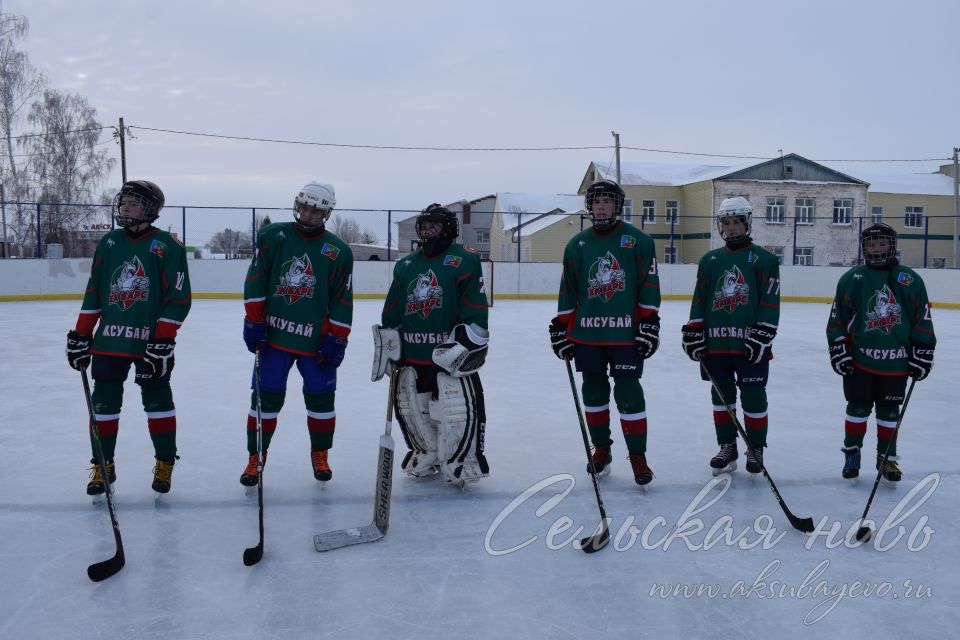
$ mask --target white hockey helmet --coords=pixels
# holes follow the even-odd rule
[[[309,232],[322,230],[336,204],[334,187],[330,184],[315,182],[310,182],[303,187],[295,198],[294,205],[294,218],[302,230]],[[319,224],[305,224],[300,217],[300,208],[302,204],[323,210],[327,213]]]
[[[723,239],[728,242],[740,240],[748,236],[751,228],[752,208],[747,199],[741,196],[723,199],[717,211],[716,223],[718,231]],[[723,219],[729,217],[737,217],[743,222],[745,230],[743,234],[735,236],[729,236],[724,234],[722,223]]]

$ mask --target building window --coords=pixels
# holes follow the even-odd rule
[[[847,225],[851,224],[851,216],[853,205],[853,200],[848,198],[839,198],[833,200],[833,224],[838,225]]]
[[[883,220],[884,207],[880,206],[871,206],[871,223],[881,223]]]
[[[771,252],[778,260],[779,264],[783,265],[784,246],[765,246],[764,248]]]
[[[668,200],[665,205],[665,212],[666,218],[665,222],[668,224],[675,224],[679,223],[679,202]]]
[[[477,229],[475,232],[475,241],[477,245],[489,245],[489,230],[485,230]]]
[[[924,207],[920,206],[905,206],[905,212],[904,227],[921,228],[923,225]]]
[[[813,198],[797,198],[795,202],[795,215],[798,224],[813,224],[815,212],[815,202]]]
[[[767,197],[766,212],[766,222],[770,223],[781,224],[784,222],[785,208],[785,198],[781,197]]]
[[[677,246],[664,246],[664,264],[675,264],[677,261]]]
[[[946,257],[932,257],[931,267],[934,268],[941,269],[946,268]]]
[[[643,223],[655,223],[655,219],[656,215],[655,210],[655,200],[642,200],[642,219]]]
[[[801,266],[809,266],[813,264],[813,247],[797,247],[795,255],[794,264]]]
[[[633,199],[624,199],[623,206],[623,219],[628,222],[632,220],[633,216]]]

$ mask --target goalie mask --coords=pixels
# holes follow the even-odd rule
[[[459,234],[459,224],[455,214],[444,206],[434,203],[425,208],[418,216],[416,220],[416,232],[419,239],[419,243],[425,254],[432,256],[437,255],[448,249]]]
[[[625,195],[624,191],[616,182],[608,180],[601,180],[590,185],[587,189],[585,195],[585,207],[590,215],[594,229],[602,232],[612,228],[616,222],[622,218]],[[611,200],[613,205],[612,213],[604,208],[608,205],[598,202],[602,197]]]
[[[875,223],[863,230],[860,236],[860,246],[864,261],[867,266],[874,268],[886,268],[897,264],[897,233],[892,227],[883,223]]]
[[[144,222],[151,223],[159,217],[159,213],[165,203],[164,194],[155,183],[145,180],[135,180],[124,183],[114,200],[115,221],[118,226],[123,228],[138,225]],[[130,205],[139,205],[142,211],[142,216],[134,216]]]
[[[747,199],[743,197],[725,198],[718,207],[716,224],[719,234],[726,243],[739,243],[749,239],[751,225],[752,209]],[[730,229],[728,220],[726,230],[724,226],[724,220],[733,219],[741,221],[743,228],[742,232],[738,229]]]
[[[336,203],[335,193],[333,185],[315,182],[310,182],[301,189],[294,201],[294,218],[299,229],[305,233],[311,234],[323,231],[326,222],[329,218]]]

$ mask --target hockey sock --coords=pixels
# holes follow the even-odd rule
[[[266,452],[277,427],[277,417],[285,399],[285,392],[261,392],[261,419],[263,435],[263,451]],[[251,397],[251,408],[248,414],[247,425],[247,447],[250,454],[257,453],[256,392],[252,392]]]
[[[845,433],[844,442],[845,447],[857,446],[862,448],[867,427],[867,421],[872,409],[872,404],[856,403],[849,402],[847,405],[844,429]]]
[[[307,424],[312,450],[326,450],[332,448],[336,419],[334,407],[335,392],[312,394],[304,393],[304,398],[307,411]]]
[[[174,459],[176,455],[176,414],[169,382],[156,384],[141,384],[141,392],[144,409],[147,416],[148,429],[153,443],[156,458],[167,460]]]
[[[741,391],[741,400],[744,417],[744,426],[749,439],[749,444],[755,447],[765,447],[766,443],[768,427],[768,417],[767,410],[768,406],[766,390],[762,387],[743,387]]]
[[[897,421],[899,417],[899,406],[892,404],[878,404],[876,409],[877,427],[877,449],[878,453],[882,454],[887,451],[888,444],[890,445],[889,456],[895,456],[897,452],[897,442],[894,434]],[[889,442],[893,440],[892,444]]]
[[[609,381],[605,373],[590,373],[584,372],[582,390],[584,411],[591,441],[594,446],[610,446],[614,443],[611,438],[609,405],[610,389]]]
[[[123,392],[123,381],[95,381],[92,398],[102,451],[107,462],[113,460],[116,444],[119,422],[119,416],[122,404]],[[92,456],[96,459],[96,450],[93,440],[92,428],[90,432]]]
[[[716,383],[723,392],[722,398],[712,386],[711,388],[711,398],[713,402],[713,418],[717,440],[719,445],[734,443],[736,439],[736,429],[731,418],[724,405],[729,405],[732,411],[736,413],[736,388],[732,380]]]
[[[629,454],[642,454],[646,453],[647,429],[647,419],[645,409],[645,399],[643,389],[638,378],[614,378],[614,397],[620,416],[621,426]]]

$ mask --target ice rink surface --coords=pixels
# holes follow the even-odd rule
[[[771,370],[768,469],[792,512],[819,525],[812,536],[792,530],[765,481],[737,470],[730,481],[714,482],[706,464],[716,450],[708,386],[681,351],[679,327],[686,320],[689,302],[665,302],[661,346],[643,373],[649,423],[649,463],[657,476],[646,494],[635,486],[614,415],[614,467],[600,487],[615,538],[607,549],[588,556],[568,542],[594,530],[599,518],[565,369],[550,351],[546,330],[555,302],[502,300],[491,310],[491,352],[481,375],[486,392],[490,477],[461,491],[436,480],[412,481],[395,469],[391,529],[383,541],[320,554],[311,545],[316,532],[370,523],[377,451],[386,405],[386,381],[370,383],[371,324],[378,321],[382,301],[357,300],[353,333],[339,377],[336,438],[330,457],[335,478],[323,488],[312,477],[303,403],[295,370],[265,473],[266,551],[256,567],[243,567],[242,550],[257,543],[257,500],[237,482],[246,460],[245,426],[252,361],[241,340],[242,301],[196,300],[178,340],[173,381],[180,457],[169,494],[157,502],[150,487],[153,456],[137,387],[128,379],[117,447],[117,513],[128,563],[119,574],[97,585],[86,579],[87,565],[111,557],[115,548],[105,505],[92,506],[84,490],[88,477],[87,417],[80,377],[64,361],[65,334],[75,321],[80,301],[0,303],[1,495],[0,509],[0,638],[412,638],[831,638],[949,638],[960,624],[958,469],[960,465],[960,431],[957,427],[960,311],[933,310],[939,341],[933,375],[917,385],[902,425],[899,445],[904,478],[896,490],[880,486],[870,514],[880,527],[866,546],[850,543],[875,477],[866,454],[864,472],[856,486],[840,478],[845,400],[826,353],[827,304],[784,304]],[[871,417],[865,453],[875,446],[875,422]],[[399,458],[403,440],[394,425]]]

